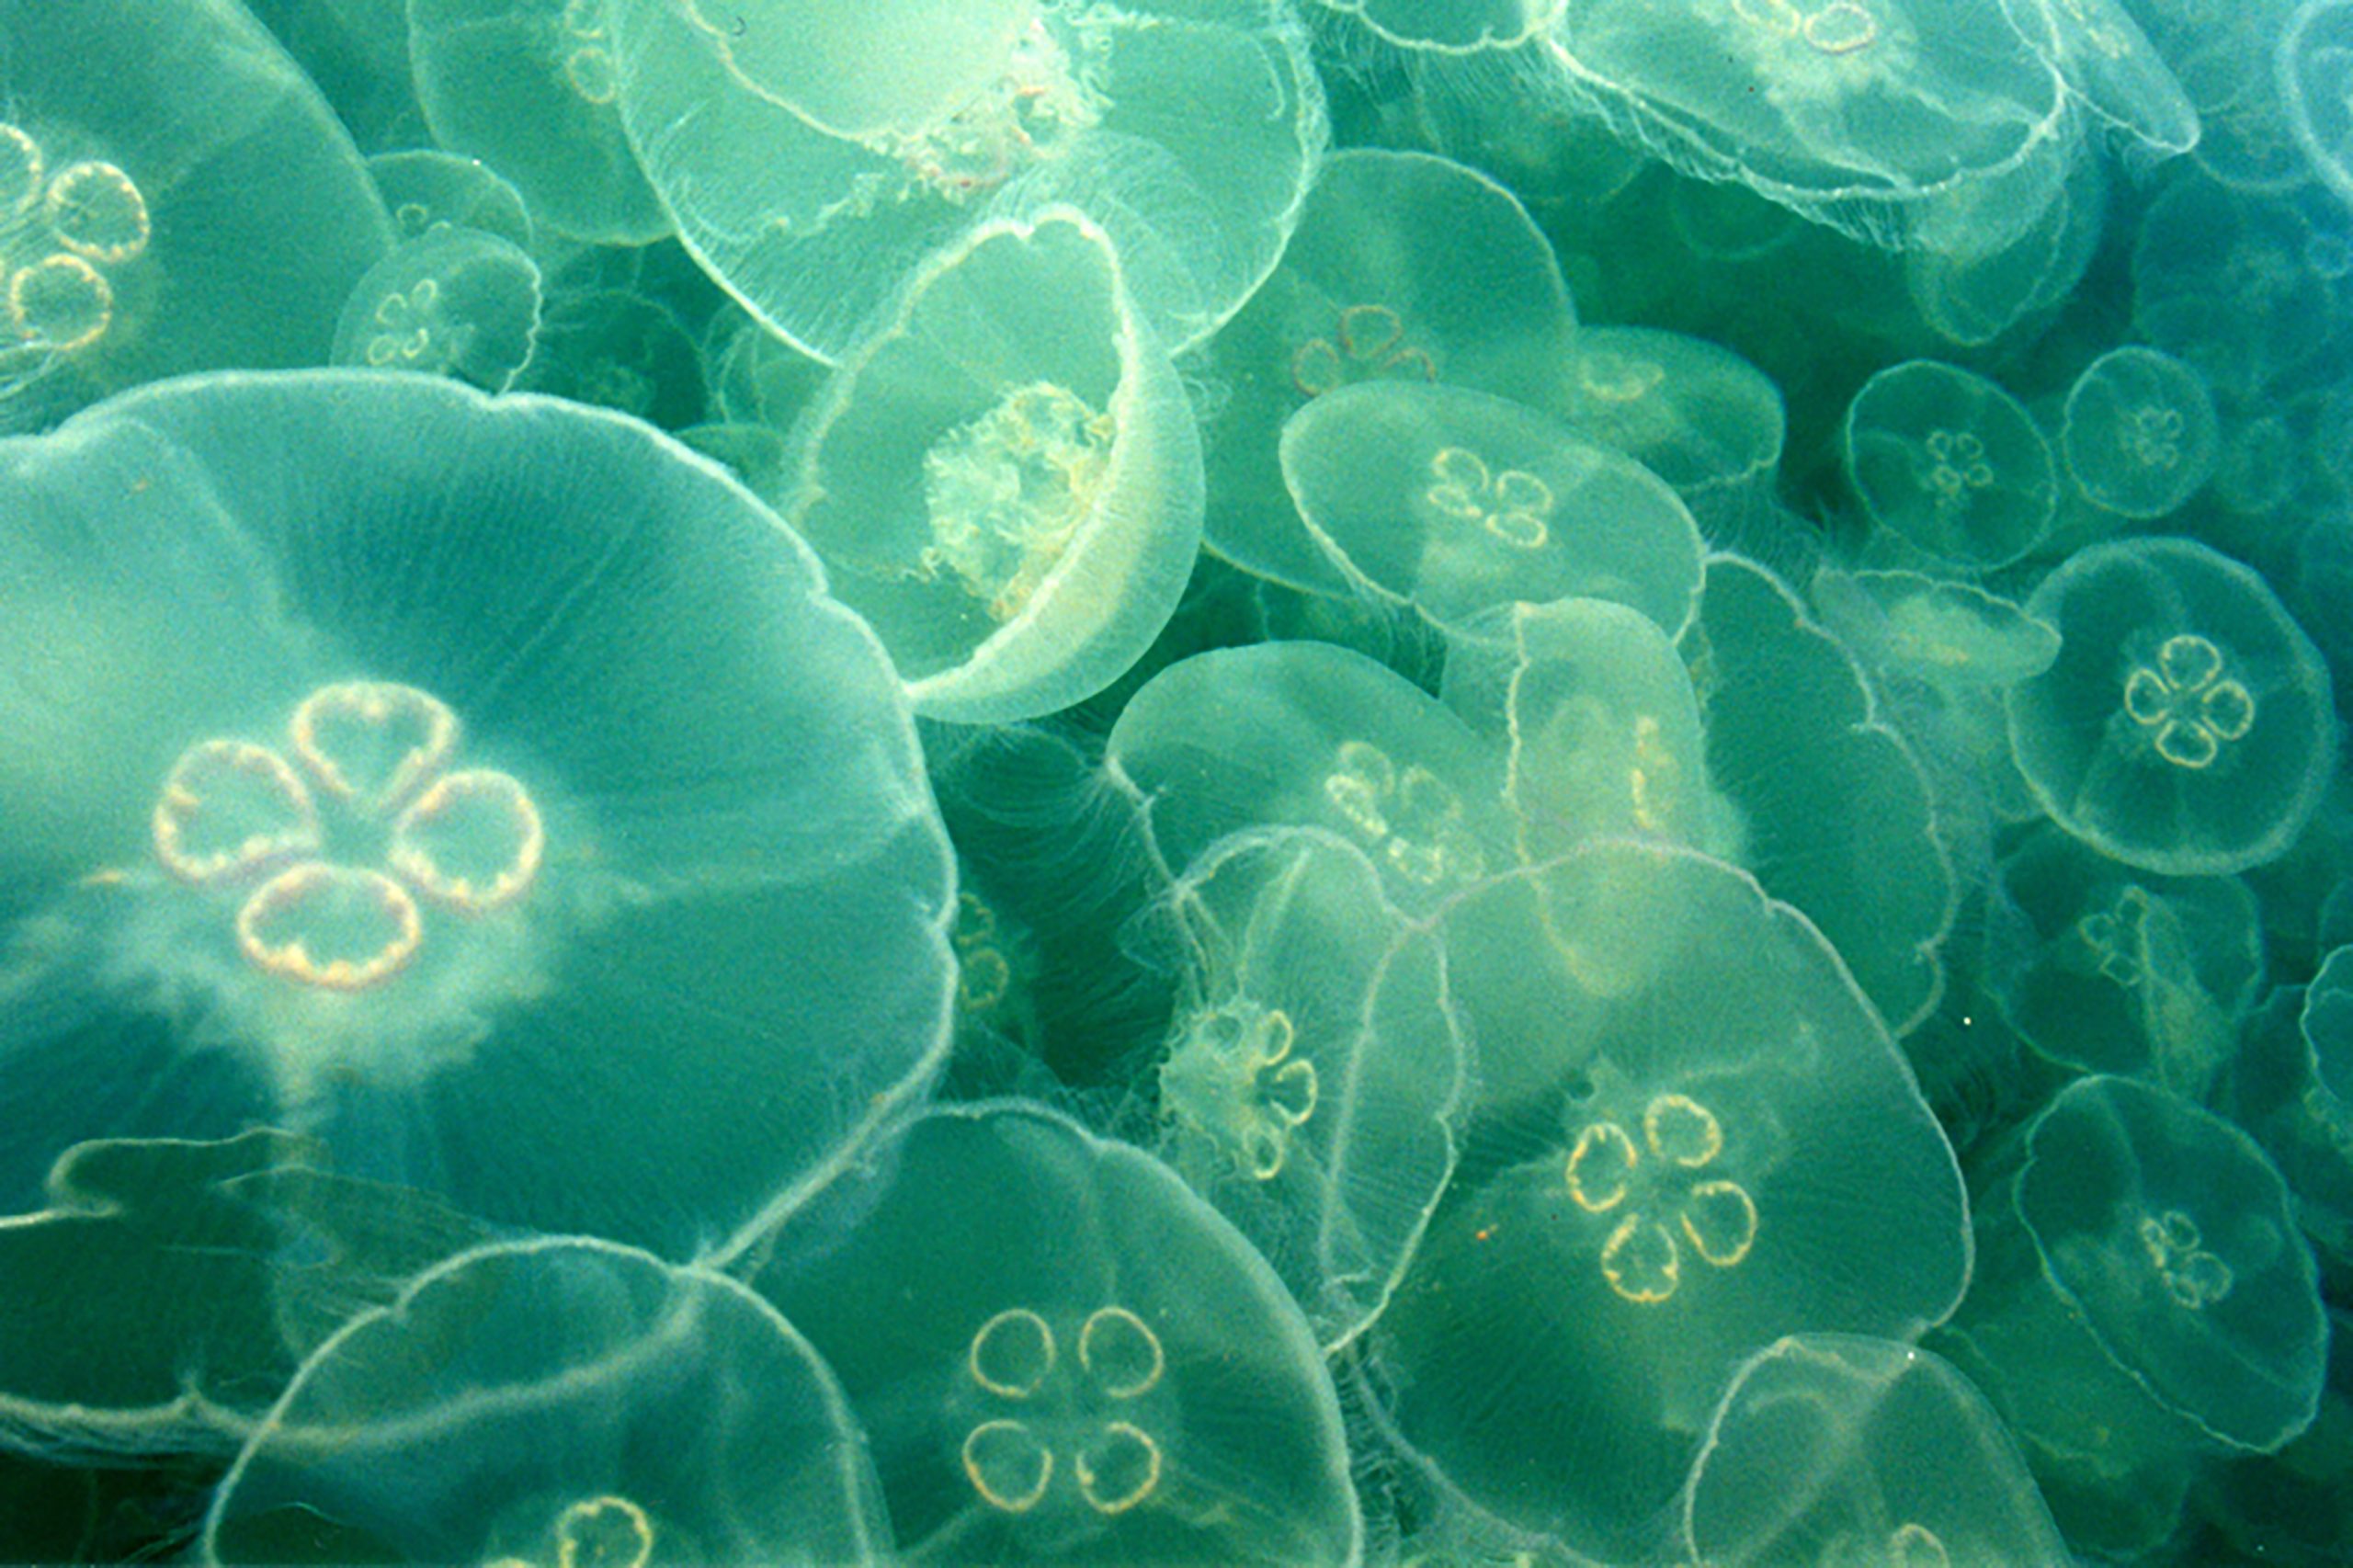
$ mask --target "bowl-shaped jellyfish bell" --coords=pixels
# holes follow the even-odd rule
[[[1998,892],[2019,927],[1995,939],[1984,978],[2011,1028],[2040,1054],[2075,1071],[2135,1076],[2194,1099],[2203,1097],[2234,1056],[2241,1022],[2251,1012],[2265,976],[2262,923],[2256,897],[2234,877],[2170,878],[2123,867],[2047,824],[2000,860]]]
[[[1389,898],[1408,915],[1417,914],[1504,863],[1511,834],[1500,798],[1500,770],[1491,748],[1453,713],[1397,673],[1362,654],[1324,643],[1295,641],[1198,654],[1163,670],[1135,694],[1114,726],[1106,749],[1105,770],[1116,785],[1142,802],[1150,843],[1172,877],[1227,834],[1264,825],[1318,826],[1356,843],[1381,870]]]
[[[669,234],[672,222],[631,154],[617,102],[620,65],[602,0],[407,0],[410,53],[417,97],[435,142],[450,152],[480,159],[521,192],[535,222],[573,239],[593,244],[643,244]]]
[[[1247,571],[1294,587],[1345,597],[1348,580],[1302,529],[1279,463],[1279,431],[1296,409],[1326,392],[1361,381],[1443,382],[1540,406],[1576,325],[1570,297],[1550,244],[1516,197],[1491,178],[1461,165],[1428,154],[1358,148],[1327,160],[1307,197],[1297,232],[1265,285],[1211,343],[1209,369],[1229,391],[1222,406],[1208,420],[1209,548]]]
[[[2353,5],[2344,0],[2307,0],[2295,10],[2277,45],[2278,83],[2288,123],[2313,174],[2345,202],[2353,205]]]
[[[517,244],[492,234],[446,224],[395,247],[358,281],[338,321],[332,359],[337,365],[451,376],[487,392],[505,392],[531,354],[540,322],[540,270]]]
[[[1852,1335],[1811,1334],[1779,1340],[1744,1364],[1714,1415],[1682,1501],[1681,1544],[1693,1562],[1743,1568],[1779,1563],[1885,1563],[1893,1568],[1930,1568],[1951,1564],[2063,1564],[2073,1561],[2020,1454],[1985,1399],[1944,1359],[1911,1345]]]
[[[843,1390],[811,1345],[767,1302],[731,1278],[595,1240],[562,1238],[495,1244],[463,1253],[419,1276],[391,1304],[358,1314],[313,1355],[248,1442],[216,1494],[200,1543],[205,1562],[475,1563],[505,1568],[645,1568],[657,1563],[757,1562],[822,1568],[883,1562],[889,1543],[878,1490]]]
[[[789,1216],[764,1245],[751,1284],[788,1315],[832,1365],[866,1430],[902,1553],[926,1563],[1218,1563],[1222,1568],[1338,1568],[1360,1561],[1362,1530],[1336,1393],[1309,1327],[1281,1283],[1248,1243],[1164,1165],[1034,1107],[1004,1102],[929,1111],[913,1119],[874,1161]]]
[[[1478,392],[1453,386],[1369,383],[1336,390],[1303,405],[1283,427],[1279,449],[1283,478],[1308,533],[1359,594],[1415,608],[1446,630],[1505,605],[1577,597],[1615,599],[1642,612],[1672,634],[1688,620],[1699,581],[1702,543],[1690,514],[1675,492],[1643,466],[1536,410]]]
[[[1220,841],[1170,892],[1165,908],[1183,958],[1178,1009],[1157,1077],[1165,1157],[1253,1243],[1291,1290],[1327,1352],[1352,1339],[1384,1304],[1451,1172],[1456,1153],[1449,1125],[1464,1086],[1463,1048],[1441,1003],[1436,943],[1410,928],[1382,892],[1382,878],[1356,843],[1308,829],[1237,835]]]
[[[2096,1076],[2071,1083],[1996,1157],[1978,1208],[1980,1276],[1942,1346],[1986,1390],[2024,1447],[2062,1523],[2077,1547],[2130,1553],[2169,1534],[2194,1466],[2202,1456],[2275,1451],[2311,1424],[2320,1401],[2328,1331],[2311,1250],[2298,1232],[2289,1192],[2270,1161],[2243,1131],[2194,1105],[2129,1079]]]
[[[2103,355],[2085,369],[2066,394],[2060,444],[2069,475],[2085,499],[2101,511],[2133,519],[2161,518],[2179,509],[2215,473],[2220,449],[2220,428],[2211,395],[2196,369],[2157,349],[2128,345]]]
[[[2306,1048],[2318,1114],[2344,1138],[2353,1142],[2353,945],[2332,949],[2306,990],[2299,1025]]]
[[[477,231],[506,240],[529,253],[535,244],[535,232],[528,208],[514,186],[482,162],[434,148],[377,153],[367,160],[367,168],[391,216],[399,240],[414,240],[440,225]]]
[[[1125,673],[1162,629],[1180,599],[1200,536],[1202,479],[1198,431],[1173,365],[1134,310],[1124,259],[1102,230],[1070,208],[988,221],[926,260],[886,321],[843,365],[801,423],[800,464],[779,509],[828,565],[836,594],[868,619],[897,664],[918,711],[962,722],[1001,722],[1050,713],[1092,695]]]
[[[1643,0],[1573,0],[1548,36],[1548,46],[1569,75],[1568,89],[1646,148],[1689,175],[1744,183],[1769,199],[1869,242],[1898,248],[1916,243],[1938,199],[2006,176],[2043,155],[2052,141],[2073,135],[2070,96],[2058,72],[2010,25],[1976,0],[1747,0],[1663,11]]]
[[[2050,445],[2018,400],[1990,380],[1940,361],[1913,360],[1878,372],[1860,389],[1848,406],[1842,430],[1843,457],[1849,480],[1873,522],[1938,561],[1975,573],[2006,565],[2030,551],[2047,532],[2057,512],[2057,477]]]
[[[243,9],[191,0],[96,0],[68,7],[18,0],[0,7],[0,83],[8,107],[0,118],[0,431],[40,428],[108,392],[181,372],[224,367],[271,368],[325,363],[342,300],[391,243],[391,226],[355,147],[300,69]]]
[[[1926,778],[1908,744],[1881,720],[1870,687],[1847,648],[1807,616],[1793,593],[1765,570],[1734,556],[1710,558],[1698,615],[1679,641],[1704,722],[1708,785],[1730,806],[1738,829],[1733,841],[1711,848],[1751,870],[1775,898],[1795,904],[1828,937],[1893,1028],[1904,1033],[1932,1010],[1942,989],[1941,946],[1950,926],[1956,901],[1951,867],[1938,830]]]
[[[1787,432],[1781,391],[1761,370],[1728,349],[1699,338],[1647,327],[1588,325],[1580,329],[1569,345],[1564,368],[1548,405],[1585,437],[1624,452],[1672,486],[1712,540],[1735,535],[1756,508],[1770,503]]]
[[[2312,226],[2291,203],[2236,191],[2211,180],[2170,181],[2140,218],[2131,250],[2131,322],[2135,336],[2189,363],[2205,380],[2215,398],[2227,406],[2258,403],[2268,387],[2300,371],[2317,369],[2325,381],[2333,335],[2313,330],[2313,323],[2333,319],[2335,287],[2311,262]],[[2270,83],[2260,76],[2249,86],[2265,98],[2274,97]],[[2234,47],[2252,55],[2263,46],[2245,36]]]
[[[849,353],[888,299],[981,214],[1070,201],[1112,233],[1154,335],[1177,348],[1212,333],[1267,277],[1290,232],[1326,137],[1324,98],[1290,8],[1187,0],[1085,6],[1035,0],[616,0],[607,7],[620,61],[619,106],[632,144],[689,249],[722,286],[772,329],[822,359]]]
[[[681,1254],[723,1239],[796,1180],[813,1179],[933,1070],[947,1040],[951,865],[897,680],[870,632],[824,594],[820,568],[772,515],[710,465],[632,421],[543,399],[497,401],[427,377],[315,373],[188,378],[108,403],[54,435],[0,447],[0,490],[17,527],[0,613],[24,634],[0,665],[0,771],[11,814],[0,848],[4,1071],[36,1097],[0,1131],[0,1191],[29,1187],[63,1147],[98,1136],[221,1137],[256,1121],[316,1135],[344,1174],[408,1181],[494,1222],[599,1233]]]
[[[2200,143],[2201,129],[2199,112],[2164,56],[2143,31],[2125,0],[2001,0],[2011,25],[2062,75],[2071,97],[2111,127],[2133,138],[2145,150],[2160,157],[2187,153]]]
[[[2006,694],[2013,754],[2028,783],[2052,820],[2101,852],[2130,865],[2174,875],[2226,874],[2279,858],[2295,842],[2334,774],[2338,735],[2327,669],[2316,649],[2256,573],[2193,540],[2150,538],[2094,546],[2075,555],[2038,586],[2025,608],[2059,630],[2063,648],[2051,668]]]
[[[1884,1026],[1813,927],[1733,868],[1684,849],[1601,843],[1494,881],[1451,903],[1436,925],[1447,959],[1448,996],[1477,1046],[1482,1091],[1453,1184],[1368,1344],[1390,1391],[1384,1417],[1445,1494],[1529,1534],[1585,1555],[1628,1561],[1664,1549],[1668,1510],[1691,1465],[1710,1415],[1743,1360],[1801,1329],[1907,1339],[1947,1316],[1971,1268],[1965,1199],[1954,1158]],[[1660,914],[1638,936],[1626,930],[1630,907]],[[1526,936],[1540,901],[1552,939]]]
[[[217,1142],[132,1140],[84,1142],[65,1152],[49,1175],[41,1210],[0,1220],[0,1433],[50,1459],[233,1451],[281,1393],[301,1358],[360,1307],[387,1301],[415,1272],[484,1239],[483,1228],[414,1190],[341,1177],[322,1167],[318,1147],[280,1132],[258,1130]]]

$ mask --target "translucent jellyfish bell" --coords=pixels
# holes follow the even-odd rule
[[[1746,1358],[1800,1328],[1910,1338],[1950,1312],[1969,1275],[1966,1205],[1953,1157],[1885,1028],[1813,928],[1734,869],[1686,850],[1614,843],[1495,880],[1450,904],[1436,926],[1447,956],[1448,996],[1477,1048],[1483,1094],[1462,1134],[1466,1155],[1422,1245],[1368,1341],[1389,1392],[1387,1420],[1445,1494],[1548,1543],[1608,1561],[1647,1558],[1664,1547],[1665,1517],[1698,1452],[1709,1413]],[[1506,940],[1539,900],[1548,905],[1557,941]],[[1629,889],[1673,916],[1629,934]]]
[[[1701,540],[1689,513],[1671,488],[1638,463],[1531,408],[1461,387],[1370,383],[1336,390],[1302,406],[1285,426],[1279,449],[1284,478],[1308,531],[1361,593],[1415,608],[1443,629],[1502,606],[1576,597],[1613,599],[1637,609],[1673,633],[1688,621],[1699,584]]]
[[[2198,111],[2161,53],[2135,21],[2131,9],[2120,0],[2003,0],[2003,9],[2023,38],[2063,75],[2071,95],[2093,113],[2161,157],[2188,153],[2199,143],[2201,127]]]
[[[2009,690],[2006,699],[2013,753],[2036,798],[2064,829],[2125,863],[2173,875],[2227,874],[2284,854],[2316,807],[2334,769],[2337,734],[2327,669],[2316,650],[2257,574],[2200,543],[2152,537],[2085,549],[2044,580],[2027,603],[2027,611],[2059,629],[2061,655],[2047,672]]]
[[[2212,402],[2201,376],[2183,362],[2155,349],[2130,346],[2112,350],[2086,367],[2068,392],[2061,438],[2068,473],[2086,498],[2103,511],[2139,520],[2165,517],[2182,506],[2212,475],[2219,457],[2220,431]]]
[[[1406,679],[1364,655],[1326,644],[1299,641],[1199,654],[1165,669],[1135,694],[1110,733],[1103,766],[1115,783],[1143,803],[1152,845],[1173,876],[1226,834],[1264,825],[1317,826],[1353,841],[1379,866],[1391,900],[1414,915],[1502,864],[1509,839],[1496,758],[1462,722]]]
[[[1566,0],[1319,0],[1323,6],[1356,19],[1381,40],[1406,51],[1449,55],[1513,48],[1526,42],[1558,16]]]
[[[2353,6],[2345,0],[2307,0],[2296,8],[2277,45],[2278,83],[2288,124],[2312,171],[2341,199],[2353,204]]]
[[[1345,596],[1348,582],[1302,528],[1279,463],[1279,439],[1286,420],[1312,399],[1359,381],[1443,382],[1540,406],[1576,322],[1552,246],[1516,197],[1492,179],[1455,162],[1426,154],[1356,148],[1328,159],[1306,198],[1297,231],[1267,282],[1210,344],[1211,370],[1229,387],[1224,403],[1205,424],[1210,460],[1207,544],[1246,571],[1298,588]]]
[[[2311,1423],[2319,1400],[2327,1335],[2312,1254],[2299,1234],[2280,1176],[2245,1133],[2205,1110],[2131,1080],[2097,1076],[2071,1083],[2028,1125],[1998,1164],[1979,1209],[1981,1278],[1952,1324],[1949,1351],[1988,1391],[2022,1442],[2061,1520],[2076,1546],[2120,1551],[2144,1549],[2169,1532],[2193,1463],[2202,1455],[2277,1449]]]
[[[1847,477],[1874,521],[1927,554],[1968,570],[1984,571],[2010,563],[2032,550],[2052,526],[2057,503],[2056,473],[2049,444],[2018,400],[1991,381],[1950,365],[1916,359],[1878,372],[1850,402],[1841,434]]]
[[[540,270],[517,244],[486,233],[446,226],[397,246],[359,280],[337,324],[333,361],[341,365],[452,376],[487,392],[504,392],[530,355],[539,325]]]
[[[1910,1345],[1851,1335],[1811,1334],[1779,1340],[1744,1364],[1713,1416],[1682,1503],[1682,1544],[1694,1562],[1744,1568],[1778,1563],[1885,1563],[1893,1568],[1930,1568],[1949,1564],[2060,1564],[2073,1561],[2017,1447],[1984,1398],[1943,1359]]]
[[[2339,947],[2329,953],[2307,988],[2300,1019],[2300,1028],[2306,1049],[2312,1085],[2312,1106],[2317,1115],[2345,1142],[2353,1142],[2353,947]]]
[[[1190,868],[1165,904],[1184,953],[1182,995],[1158,1078],[1164,1153],[1178,1171],[1257,1247],[1297,1298],[1327,1351],[1349,1341],[1378,1312],[1404,1266],[1455,1162],[1449,1123],[1464,1085],[1463,1049],[1441,1004],[1435,945],[1413,933],[1384,894],[1379,872],[1354,844],[1323,833],[1294,830],[1230,836]]]
[[[1122,260],[1100,228],[1065,208],[1026,221],[993,220],[926,261],[891,318],[844,365],[801,426],[798,472],[782,503],[786,517],[829,565],[835,591],[871,622],[898,665],[919,711],[964,722],[1001,722],[1050,713],[1094,694],[1127,670],[1160,631],[1181,597],[1200,534],[1202,476],[1197,429],[1173,365],[1135,312]]]
[[[1705,529],[1730,532],[1770,497],[1783,449],[1787,424],[1780,390],[1763,372],[1726,348],[1696,337],[1650,328],[1586,325],[1574,335],[1552,407],[1580,433],[1625,453],[1673,487]]]
[[[730,1278],[598,1241],[553,1238],[468,1251],[419,1276],[392,1305],[361,1313],[317,1350],[249,1441],[215,1495],[200,1545],[205,1562],[473,1562],[503,1568],[647,1568],[648,1563],[755,1562],[814,1567],[881,1562],[889,1535],[856,1421],[826,1364],[772,1307]]]
[[[1059,1116],[1016,1103],[933,1110],[913,1120],[878,1160],[797,1210],[764,1245],[753,1285],[789,1315],[832,1364],[866,1431],[904,1556],[925,1562],[1202,1563],[1337,1568],[1360,1562],[1362,1530],[1336,1398],[1312,1334],[1280,1282],[1245,1240],[1165,1166],[1135,1149],[1097,1140]]]
[[[1070,201],[1111,233],[1154,333],[1176,348],[1203,338],[1233,312],[1276,263],[1325,141],[1324,105],[1299,24],[1288,8],[1188,0],[1077,7],[1050,0],[618,0],[608,7],[620,66],[618,104],[639,157],[692,253],[756,317],[820,358],[840,358],[934,250],[954,244],[978,217]]]
[[[947,1042],[950,862],[895,676],[864,625],[824,595],[819,567],[766,509],[713,468],[639,425],[553,401],[484,397],[430,378],[319,372],[188,379],[104,405],[58,435],[0,448],[0,483],[19,543],[0,589],[8,621],[38,633],[0,664],[7,796],[0,1046],[12,1082],[73,1084],[0,1130],[0,1173],[29,1182],[67,1145],[102,1135],[219,1137],[254,1121],[315,1134],[343,1173],[410,1181],[494,1222],[597,1231],[683,1254],[720,1242],[796,1181],[812,1180],[935,1068]]]

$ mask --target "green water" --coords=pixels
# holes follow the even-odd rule
[[[0,0],[0,1562],[1478,1568],[2353,1562],[2353,0]]]

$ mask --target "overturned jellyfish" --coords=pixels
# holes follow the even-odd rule
[[[754,1562],[816,1568],[881,1562],[890,1546],[879,1493],[852,1413],[826,1364],[773,1308],[731,1278],[595,1240],[561,1238],[490,1245],[460,1254],[416,1278],[391,1304],[358,1314],[314,1353],[230,1469],[206,1520],[201,1551],[206,1562],[474,1562],[491,1568],[650,1568],[650,1564]]]
[[[793,1212],[752,1254],[751,1283],[799,1327],[832,1366],[866,1431],[904,1558],[926,1563],[1219,1564],[1222,1568],[1355,1568],[1363,1537],[1336,1395],[1313,1337],[1281,1283],[1249,1244],[1160,1162],[1033,1106],[995,1102],[929,1110],[904,1126],[873,1160]]]
[[[631,421],[542,399],[497,401],[425,377],[317,373],[198,378],[141,391],[49,437],[0,447],[0,489],[19,528],[0,610],[23,634],[0,666],[0,783],[12,805],[0,846],[0,1067],[24,1097],[0,1138],[0,1191],[28,1194],[61,1150],[97,1136],[222,1137],[259,1123],[315,1136],[343,1174],[407,1182],[494,1222],[587,1231],[686,1255],[723,1239],[796,1182],[818,1178],[946,1050],[951,866],[895,676],[869,631],[824,594],[819,568],[771,515],[712,467]]]

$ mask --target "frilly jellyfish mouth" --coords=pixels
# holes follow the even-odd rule
[[[150,819],[155,856],[166,872],[188,886],[244,893],[232,921],[238,951],[255,970],[302,986],[348,994],[375,988],[409,968],[429,938],[420,902],[468,917],[511,906],[535,885],[548,840],[538,805],[519,780],[492,768],[449,769],[460,745],[461,726],[448,706],[415,687],[354,681],[321,687],[297,706],[289,722],[286,753],[246,740],[207,738],[185,751],[167,776]]]

